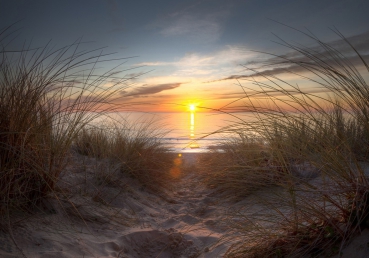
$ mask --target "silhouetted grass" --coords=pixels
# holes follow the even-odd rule
[[[244,197],[261,188],[275,184],[276,180],[277,171],[272,169],[269,165],[269,158],[268,149],[261,140],[250,137],[240,134],[238,138],[233,138],[225,140],[215,149],[207,153],[201,154],[199,164],[201,168],[200,170],[203,178],[208,187],[216,189],[219,192],[223,192],[229,196],[236,197]]]
[[[165,146],[161,140],[163,135],[153,122],[147,121],[145,123],[141,122],[135,125],[131,125],[122,123],[116,123],[109,127],[94,127],[82,130],[76,138],[75,145],[78,152],[82,154],[98,158],[106,158],[110,160],[114,163],[118,163],[120,168],[120,172],[131,175],[139,180],[143,185],[159,191],[161,187],[169,186],[168,181],[171,177],[170,170],[173,166],[175,155]]]
[[[305,34],[316,42],[320,48],[309,48],[281,42],[301,56],[297,59],[289,59],[284,56],[272,55],[282,61],[276,64],[292,67],[298,67],[311,75],[300,75],[314,87],[329,93],[311,93],[268,72],[253,70],[254,74],[247,79],[253,86],[242,86],[245,94],[244,111],[253,112],[259,120],[251,123],[245,121],[235,126],[234,131],[241,135],[251,131],[259,137],[264,145],[243,144],[242,138],[233,145],[231,153],[226,147],[226,158],[221,161],[218,159],[215,164],[224,164],[217,169],[215,180],[209,175],[209,181],[213,180],[218,187],[226,188],[230,191],[248,193],[247,189],[260,186],[260,180],[264,183],[271,173],[273,180],[269,183],[277,185],[265,196],[251,196],[263,209],[257,213],[251,207],[230,215],[229,223],[239,236],[236,243],[227,251],[226,257],[302,257],[303,255],[332,254],[340,252],[350,239],[368,224],[369,215],[368,196],[369,190],[368,179],[365,171],[368,165],[369,115],[369,87],[363,76],[369,69],[364,57],[338,32],[337,33],[352,51],[345,54],[309,34]],[[350,62],[354,56],[361,64],[355,66]],[[241,166],[239,160],[245,160]],[[293,76],[300,76],[292,71]],[[265,163],[262,156],[266,157]]]
[[[30,209],[44,197],[53,192],[56,183],[60,174],[67,162],[71,145],[78,133],[92,120],[108,111],[112,111],[115,107],[110,103],[114,93],[126,86],[124,83],[128,78],[117,78],[120,71],[116,68],[101,74],[97,73],[95,66],[109,56],[102,54],[101,49],[94,51],[79,51],[80,42],[58,49],[54,49],[47,45],[41,48],[10,49],[11,45],[7,43],[10,27],[0,32],[0,197],[0,214],[3,218],[11,208]]]

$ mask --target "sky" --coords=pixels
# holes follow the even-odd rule
[[[103,54],[112,53],[110,62],[105,62],[99,68],[102,72],[107,71],[118,65],[124,71],[120,76],[125,78],[126,87],[115,93],[122,110],[133,110],[167,112],[184,111],[188,104],[194,103],[202,107],[198,111],[204,111],[242,105],[238,99],[245,95],[241,85],[250,88],[254,87],[249,82],[251,72],[247,68],[260,68],[262,64],[275,61],[274,57],[263,53],[285,55],[294,61],[302,59],[296,52],[278,43],[282,40],[314,48],[316,43],[296,30],[312,33],[323,41],[346,51],[340,39],[331,29],[336,29],[351,41],[364,56],[369,53],[369,1],[365,0],[178,0],[72,0],[0,0],[0,29],[14,24],[10,29],[13,33],[7,47],[15,50],[25,45],[32,47],[41,47],[47,45],[55,49],[80,41],[79,48],[85,50],[103,49]],[[299,78],[285,74],[282,66],[273,69],[271,74],[288,79],[309,91],[314,91],[313,87]],[[294,71],[304,73],[296,67],[291,67]]]

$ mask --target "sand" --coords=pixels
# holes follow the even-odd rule
[[[226,200],[202,184],[195,167],[197,153],[184,153],[181,158],[184,168],[179,178],[171,183],[171,191],[159,194],[141,186],[135,179],[119,174],[116,168],[103,161],[74,154],[66,171],[61,176],[56,195],[42,202],[33,216],[29,216],[25,219],[23,214],[13,215],[11,228],[13,232],[0,231],[0,257],[63,257],[67,258],[86,257],[118,257],[133,258],[137,257],[184,258],[201,257],[205,258],[222,257],[237,236],[228,226],[227,210],[248,207],[248,213],[262,208],[251,204],[249,198],[238,202]],[[369,233],[365,230],[362,236],[358,237],[344,250],[343,257],[369,257],[368,239]]]
[[[101,161],[75,154],[67,171],[62,175],[57,196],[50,198],[42,203],[35,215],[26,219],[14,216],[12,220],[14,242],[10,233],[0,232],[0,257],[22,257],[22,252],[28,257],[141,257],[220,257],[224,254],[231,243],[218,243],[222,238],[227,235],[228,229],[225,222],[226,209],[230,207],[213,194],[213,190],[209,189],[202,185],[196,171],[190,171],[196,161],[196,154],[190,153],[184,153],[182,157],[183,167],[187,168],[180,178],[171,182],[172,193],[157,194],[141,186],[135,179],[116,174],[115,168]],[[107,184],[103,183],[99,185],[99,181],[108,172],[113,179]]]

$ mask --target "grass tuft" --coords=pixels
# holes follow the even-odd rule
[[[138,179],[141,184],[153,190],[159,190],[164,187],[169,187],[168,181],[172,178],[170,170],[173,166],[175,154],[170,152],[161,140],[163,133],[150,121],[136,123],[136,125],[120,124],[116,124],[109,127],[95,127],[82,130],[76,138],[75,142],[76,150],[81,154],[99,158],[104,158],[108,159],[115,164],[119,164],[119,169],[121,173],[128,174]]]
[[[300,257],[306,255],[330,255],[340,252],[353,236],[368,226],[369,211],[368,200],[369,186],[366,172],[368,165],[369,115],[369,90],[366,80],[369,70],[365,59],[341,33],[335,32],[348,47],[343,53],[312,35],[303,33],[315,42],[319,47],[311,48],[291,44],[282,40],[281,44],[293,50],[298,58],[290,59],[285,56],[272,55],[274,60],[278,59],[277,66],[296,68],[304,73],[299,74],[286,68],[285,72],[310,82],[310,87],[321,91],[313,93],[274,75],[270,71],[249,69],[255,73],[245,78],[251,86],[242,86],[245,93],[244,111],[253,113],[257,119],[253,122],[244,121],[234,126],[234,132],[240,135],[257,135],[262,143],[257,146],[251,141],[244,144],[245,137],[240,137],[236,142],[225,148],[224,159],[209,164],[216,165],[215,179],[209,174],[208,181],[215,181],[214,186],[238,193],[247,193],[261,208],[256,211],[249,207],[230,214],[229,223],[239,238],[233,238],[234,244],[227,252],[226,257]],[[249,189],[260,188],[260,182],[264,182],[263,187],[274,184],[276,188],[268,188],[267,194],[251,195]]]
[[[202,154],[199,162],[201,169],[202,176],[208,187],[216,189],[218,192],[222,192],[229,196],[238,198],[247,196],[261,188],[276,184],[275,178],[278,173],[276,169],[272,169],[269,163],[269,156],[268,149],[261,140],[240,134],[238,138],[234,138],[223,141],[217,148],[209,153]]]
[[[119,70],[115,69],[99,74],[94,67],[108,57],[100,51],[79,51],[80,41],[60,49],[54,49],[47,45],[42,48],[26,48],[17,50],[8,50],[7,37],[8,29],[0,32],[0,197],[0,216],[4,219],[12,208],[32,210],[35,205],[46,196],[53,193],[60,174],[67,164],[70,148],[74,139],[91,120],[115,108],[111,103],[113,94],[126,86],[125,79],[117,79]]]

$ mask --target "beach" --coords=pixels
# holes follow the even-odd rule
[[[314,83],[319,92],[303,89],[262,70],[255,72],[257,89],[246,87],[237,100],[245,101],[236,109],[216,109],[203,107],[201,103],[190,98],[175,105],[182,110],[160,110],[150,118],[128,120],[119,108],[116,96],[130,97],[177,88],[183,83],[151,85],[150,90],[140,87],[127,93],[127,80],[137,77],[116,79],[120,70],[110,69],[108,73],[95,74],[95,66],[104,55],[77,50],[79,44],[49,52],[48,44],[29,56],[27,51],[4,50],[4,56],[1,62],[0,113],[0,257],[171,257],[194,258],[227,257],[231,258],[288,257],[367,257],[369,250],[367,239],[369,224],[369,118],[368,85],[355,63],[359,60],[369,72],[369,66],[351,43],[337,30],[340,42],[345,43],[356,61],[352,65],[342,52],[330,45],[312,37],[328,61],[314,48],[306,48],[292,44],[286,46],[309,62],[275,56],[293,67],[306,70],[315,76],[302,76],[309,83]],[[7,33],[9,27],[0,32],[0,42],[7,42]],[[92,69],[86,79],[76,80],[87,70]],[[204,108],[216,113],[199,112]],[[331,93],[326,97],[314,93]]]
[[[10,220],[11,231],[0,230],[0,256],[5,258],[26,257],[63,257],[67,258],[82,257],[125,257],[129,258],[150,257],[170,258],[179,257],[187,258],[201,257],[206,258],[223,256],[240,234],[229,227],[234,222],[228,215],[231,210],[241,212],[246,209],[248,214],[258,214],[264,207],[257,203],[255,196],[273,196],[273,189],[261,190],[245,198],[237,200],[227,198],[202,183],[198,163],[199,153],[184,153],[178,156],[181,172],[171,182],[167,191],[159,194],[145,188],[133,178],[119,174],[119,180],[105,184],[97,182],[96,174],[98,170],[108,170],[108,164],[104,161],[74,153],[70,158],[70,164],[63,173],[55,193],[38,205],[32,214],[13,214]],[[346,248],[340,257],[368,257],[369,249],[367,242],[368,230],[364,230],[362,235],[354,239],[353,243]],[[319,177],[313,180],[319,181]]]
[[[215,195],[211,189],[207,189],[200,181],[196,172],[196,153],[184,153],[180,158],[183,163],[181,175],[171,183],[171,193],[156,194],[145,189],[133,179],[128,177],[121,179],[118,185],[99,186],[95,181],[96,169],[102,169],[102,161],[76,154],[60,181],[58,193],[42,202],[33,215],[19,214],[11,220],[12,226],[12,233],[1,232],[0,256],[5,258],[16,257],[22,257],[22,253],[27,257],[162,257],[221,257],[226,251],[230,243],[221,243],[222,238],[227,234],[226,211],[230,206]]]

